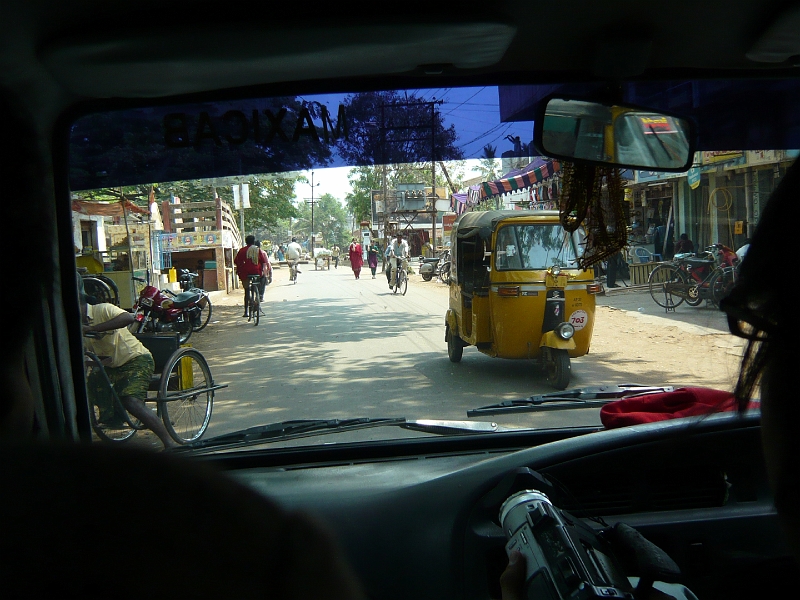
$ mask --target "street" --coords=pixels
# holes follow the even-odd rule
[[[411,275],[406,297],[392,294],[382,273],[373,280],[367,268],[357,281],[346,264],[336,269],[315,271],[312,265],[302,265],[297,285],[288,282],[288,269],[275,269],[273,283],[267,286],[260,325],[255,326],[242,317],[242,291],[213,293],[214,312],[208,328],[193,335],[189,343],[201,351],[209,361],[215,380],[230,384],[216,395],[212,419],[205,437],[276,421],[313,418],[390,417],[466,420],[467,409],[552,391],[533,362],[493,359],[468,346],[459,365],[449,362],[444,337],[444,316],[448,302],[447,286],[436,281],[425,282],[417,275]],[[732,390],[741,351],[740,340],[728,334],[724,316],[713,308],[681,306],[670,315],[654,303],[647,290],[618,290],[598,298],[596,324],[590,354],[572,361],[571,388],[614,383],[685,386],[696,385]],[[600,424],[598,409],[577,409],[485,417],[507,427],[551,427]],[[369,430],[348,440],[403,434],[398,430],[392,432]],[[140,443],[154,437],[142,431]]]

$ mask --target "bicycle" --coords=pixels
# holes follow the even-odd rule
[[[297,283],[297,278],[298,272],[297,266],[300,262],[297,260],[288,260],[287,263],[289,267],[290,273],[290,281]]]
[[[261,275],[248,275],[247,286],[245,292],[245,309],[248,322],[253,321],[255,326],[259,325],[261,312],[260,305],[260,287]]]
[[[395,258],[396,263],[396,269],[395,284],[393,287],[393,293],[396,294],[398,290],[402,290],[401,293],[403,296],[407,293],[408,277],[404,259]]]
[[[170,436],[179,444],[186,444],[198,440],[206,431],[212,414],[215,391],[229,387],[225,384],[215,384],[207,361],[197,349],[178,346],[178,334],[142,334],[135,336],[150,350],[155,362],[155,370],[152,376],[147,398],[141,399],[148,403],[153,402],[157,404],[156,411]],[[103,359],[91,352],[84,351],[87,382],[95,377],[99,378],[100,385],[108,388],[101,397],[93,397],[89,386],[89,413],[91,426],[98,438],[108,442],[123,442],[130,439],[140,430],[145,428],[140,421],[128,413],[115,390],[106,370]]]
[[[702,256],[686,255],[676,255],[673,261],[661,264],[652,271],[649,277],[649,289],[651,296],[656,303],[668,311],[673,310],[684,302],[693,307],[699,306],[703,300],[710,300],[715,306],[719,306],[719,302],[729,291],[735,280],[737,269],[736,264],[738,260],[733,250],[721,244],[715,244],[707,248]]]

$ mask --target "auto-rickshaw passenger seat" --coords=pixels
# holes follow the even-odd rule
[[[459,279],[463,284],[463,292],[470,295],[474,294],[479,295],[484,295],[488,294],[489,284],[488,272],[485,267],[484,260],[484,241],[478,238],[477,242],[473,240],[465,241],[461,241],[459,251],[457,255],[458,259],[457,271]]]

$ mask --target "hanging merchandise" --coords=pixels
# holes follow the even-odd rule
[[[561,224],[567,231],[573,232],[583,225],[587,235],[584,253],[577,261],[580,267],[585,269],[613,255],[627,244],[627,228],[623,207],[624,194],[620,170],[612,167],[598,167],[580,164],[562,163],[563,180],[559,205]]]

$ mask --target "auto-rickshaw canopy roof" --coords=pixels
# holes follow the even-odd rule
[[[510,218],[551,217],[558,218],[558,211],[550,210],[497,210],[493,211],[476,211],[463,214],[455,221],[454,228],[457,239],[464,239],[479,236],[484,239],[490,238],[500,222]]]

